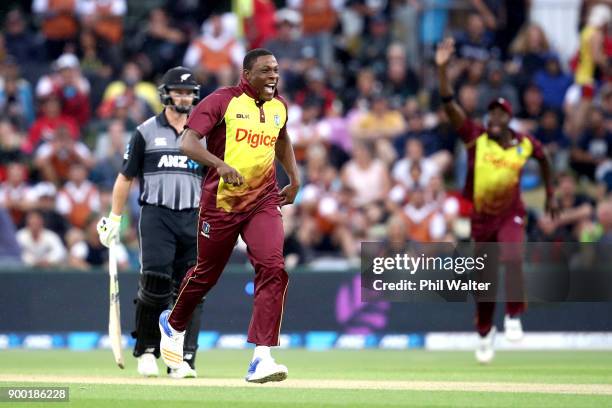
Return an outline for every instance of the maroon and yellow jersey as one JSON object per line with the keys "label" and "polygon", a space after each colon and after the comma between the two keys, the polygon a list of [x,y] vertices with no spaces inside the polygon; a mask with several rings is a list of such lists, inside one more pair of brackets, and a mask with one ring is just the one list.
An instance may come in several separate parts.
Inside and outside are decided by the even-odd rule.
{"label": "maroon and yellow jersey", "polygon": [[520,194],[520,182],[522,170],[529,157],[534,157],[540,159],[544,158],[544,153],[540,142],[528,135],[514,132],[512,142],[509,146],[501,146],[497,141],[490,138],[483,127],[468,119],[459,131],[460,136],[466,145],[468,156],[468,172],[466,181],[465,196],[473,201],[475,216],[489,216],[502,217],[506,215],[524,215],[524,208]]}
{"label": "maroon and yellow jersey", "polygon": [[239,212],[248,211],[263,201],[271,199],[276,203],[281,202],[276,182],[275,165],[275,145],[279,136],[286,136],[287,107],[285,102],[279,95],[266,102],[259,102],[252,87],[243,79],[238,86],[218,89],[200,102],[189,116],[186,127],[195,131],[206,138],[208,150],[213,154],[238,171],[244,178],[245,182],[240,186],[234,186],[225,183],[214,169],[209,170],[202,186],[202,196],[200,205],[204,208],[221,209],[227,212]]}

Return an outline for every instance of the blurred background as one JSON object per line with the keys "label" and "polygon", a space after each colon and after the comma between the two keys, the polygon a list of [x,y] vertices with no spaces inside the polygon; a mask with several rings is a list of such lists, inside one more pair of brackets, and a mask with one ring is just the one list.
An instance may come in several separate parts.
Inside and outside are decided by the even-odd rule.
{"label": "blurred background", "polygon": [[[0,331],[104,330],[105,311],[94,322],[86,310],[73,312],[79,319],[54,327],[45,316],[45,295],[64,305],[80,296],[99,311],[105,309],[107,251],[99,242],[94,224],[109,211],[111,192],[130,134],[140,122],[162,110],[156,88],[164,71],[179,64],[191,68],[202,86],[202,98],[218,87],[237,84],[244,54],[249,49],[263,46],[275,54],[281,69],[280,93],[289,101],[288,129],[301,171],[303,187],[294,206],[283,207],[286,264],[298,279],[311,279],[309,296],[329,292],[329,307],[320,313],[336,322],[319,326],[336,330],[359,312],[372,333],[388,324],[373,316],[386,314],[390,306],[383,303],[369,311],[351,300],[357,293],[352,280],[359,263],[360,241],[404,238],[424,242],[469,240],[471,204],[461,196],[467,165],[466,154],[440,105],[433,59],[436,43],[446,36],[454,36],[458,53],[450,68],[457,98],[471,118],[483,122],[489,100],[501,96],[511,101],[515,115],[512,127],[532,134],[543,143],[556,169],[555,193],[563,212],[554,220],[543,214],[544,191],[536,163],[528,164],[520,182],[528,209],[527,236],[530,241],[610,242],[612,238],[612,63],[612,41],[609,31],[611,1],[547,0],[238,0],[231,1],[163,0],[4,0],[0,6],[0,260],[4,304],[24,309],[0,326]],[[124,217],[120,263],[125,327],[131,327],[131,300],[135,294],[138,259],[138,183],[134,183],[128,212]],[[450,316],[439,327],[471,330],[471,314],[466,311],[461,319]],[[229,270],[249,271],[245,247],[240,242]],[[250,274],[239,275],[241,280],[228,284],[248,301]],[[429,326],[401,320],[393,330],[430,330]],[[300,308],[300,283],[292,283],[293,311]],[[236,308],[237,332],[249,314]],[[280,185],[287,181],[280,167],[277,171]],[[604,323],[595,329],[610,328],[609,317]],[[41,295],[36,282],[46,282]]]}

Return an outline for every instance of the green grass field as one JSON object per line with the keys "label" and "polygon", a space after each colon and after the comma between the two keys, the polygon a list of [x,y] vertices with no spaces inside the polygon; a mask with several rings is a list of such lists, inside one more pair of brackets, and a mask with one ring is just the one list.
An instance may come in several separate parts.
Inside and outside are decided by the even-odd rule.
{"label": "green grass field", "polygon": [[[114,364],[110,351],[85,352],[5,350],[0,352],[0,386],[67,385],[70,389],[70,403],[53,403],[53,407],[171,407],[187,406],[222,407],[382,407],[411,406],[444,407],[612,407],[612,352],[499,352],[491,366],[478,366],[470,352],[389,351],[375,350],[314,352],[302,350],[277,350],[275,358],[289,367],[289,379],[283,383],[258,385],[241,382],[251,351],[216,350],[200,352],[198,359],[199,380],[171,380],[164,376],[156,379],[142,379],[135,373],[136,361],[128,354],[125,371],[118,369]],[[18,407],[40,407],[41,403],[18,403]]]}

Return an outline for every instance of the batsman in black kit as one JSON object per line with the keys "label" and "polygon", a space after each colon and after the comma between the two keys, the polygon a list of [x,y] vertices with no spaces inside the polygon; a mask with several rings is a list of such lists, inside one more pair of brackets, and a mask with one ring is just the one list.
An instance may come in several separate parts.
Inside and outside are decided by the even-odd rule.
{"label": "batsman in black kit", "polygon": [[[118,241],[121,218],[133,178],[138,177],[140,184],[140,197],[141,211],[138,229],[139,233],[141,266],[138,291],[136,301],[136,328],[132,335],[136,340],[133,354],[138,360],[138,373],[148,377],[159,376],[156,360],[159,356],[160,333],[158,327],[158,319],[161,312],[171,306],[178,295],[178,289],[187,270],[195,264],[197,248],[197,221],[203,168],[180,153],[178,140],[191,109],[199,100],[199,86],[189,69],[182,67],[175,67],[165,73],[158,91],[165,110],[158,115],[150,118],[138,126],[126,149],[122,171],[118,175],[113,189],[111,213],[98,222],[100,241],[107,247]],[[179,368],[167,371],[172,378],[196,377],[195,361],[202,306],[200,302],[186,331],[184,347],[184,360]]]}

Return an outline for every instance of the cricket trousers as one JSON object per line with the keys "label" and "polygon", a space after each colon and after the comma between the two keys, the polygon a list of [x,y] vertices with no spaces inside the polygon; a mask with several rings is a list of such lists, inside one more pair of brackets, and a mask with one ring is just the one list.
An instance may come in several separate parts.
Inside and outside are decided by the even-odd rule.
{"label": "cricket trousers", "polygon": [[[497,293],[499,267],[500,263],[505,268],[506,313],[512,317],[518,316],[525,310],[526,304],[524,300],[522,243],[524,242],[524,220],[523,216],[516,214],[501,218],[493,219],[489,217],[482,219],[477,216],[472,218],[472,236],[478,249],[478,243],[484,243],[480,250],[486,251],[488,258],[485,263],[487,266],[479,278],[480,281],[492,283],[492,290],[485,300],[480,300],[476,296],[476,308],[475,325],[479,334],[484,337],[492,327],[496,301],[490,297]],[[498,243],[494,247],[485,243]]]}
{"label": "cricket trousers", "polygon": [[255,270],[253,311],[248,331],[248,342],[258,345],[271,346],[279,346],[279,335],[288,283],[288,275],[284,266],[283,250],[284,234],[280,209],[275,202],[262,204],[249,212],[239,213],[229,213],[222,210],[201,209],[198,224],[198,239],[197,264],[188,271],[182,283],[178,298],[169,317],[169,323],[175,330],[182,331],[186,328],[192,313],[198,302],[216,283],[223,271],[240,234],[246,244],[248,256]]}

